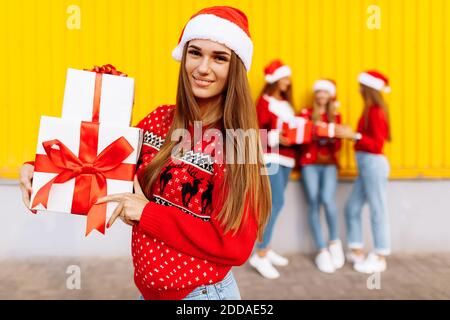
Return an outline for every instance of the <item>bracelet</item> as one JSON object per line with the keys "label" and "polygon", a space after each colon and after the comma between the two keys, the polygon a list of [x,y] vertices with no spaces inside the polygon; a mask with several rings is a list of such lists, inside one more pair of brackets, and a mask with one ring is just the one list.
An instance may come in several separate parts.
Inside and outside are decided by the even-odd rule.
{"label": "bracelet", "polygon": [[358,134],[357,132],[354,136],[354,140],[357,141],[362,139],[362,134],[358,132]]}

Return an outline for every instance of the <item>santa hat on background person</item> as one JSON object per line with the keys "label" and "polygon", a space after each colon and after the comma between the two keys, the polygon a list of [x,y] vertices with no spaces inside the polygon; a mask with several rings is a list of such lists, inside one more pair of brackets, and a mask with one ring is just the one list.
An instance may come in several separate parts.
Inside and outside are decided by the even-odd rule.
{"label": "santa hat on background person", "polygon": [[366,86],[374,89],[380,91],[387,93],[391,92],[391,88],[389,86],[389,80],[386,76],[379,72],[374,70],[370,70],[372,71],[367,71],[360,74],[358,78],[359,83],[360,83]]}
{"label": "santa hat on background person", "polygon": [[336,107],[340,104],[337,100],[337,94],[336,83],[334,80],[330,79],[320,79],[315,82],[313,86],[313,90],[314,92],[322,90],[327,91],[330,95]]}
{"label": "santa hat on background person", "polygon": [[285,77],[291,76],[292,72],[289,66],[283,64],[281,60],[277,59],[275,60],[274,60],[266,66],[264,70],[265,78],[266,82],[270,83],[271,84],[276,82]]}
{"label": "santa hat on background person", "polygon": [[172,51],[172,55],[175,60],[181,61],[185,44],[191,40],[198,39],[211,40],[223,44],[236,53],[236,54],[242,61],[247,71],[249,71],[251,66],[253,50],[253,45],[250,34],[248,24],[248,20],[245,14],[241,11],[235,8],[227,6],[215,6],[200,10],[199,12],[192,16],[183,29],[177,47]]}

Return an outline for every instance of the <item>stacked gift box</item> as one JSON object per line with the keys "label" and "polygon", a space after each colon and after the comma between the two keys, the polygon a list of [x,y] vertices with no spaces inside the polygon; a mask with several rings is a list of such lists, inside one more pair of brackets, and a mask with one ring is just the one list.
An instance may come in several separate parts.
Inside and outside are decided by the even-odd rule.
{"label": "stacked gift box", "polygon": [[31,199],[31,210],[59,212],[86,216],[86,235],[95,229],[104,234],[106,222],[116,207],[118,203],[95,204],[98,198],[111,194],[132,192],[134,175],[140,151],[142,133],[140,129],[130,127],[132,109],[134,98],[134,80],[109,65],[88,70],[68,69],[61,118],[42,116],[39,130]]}

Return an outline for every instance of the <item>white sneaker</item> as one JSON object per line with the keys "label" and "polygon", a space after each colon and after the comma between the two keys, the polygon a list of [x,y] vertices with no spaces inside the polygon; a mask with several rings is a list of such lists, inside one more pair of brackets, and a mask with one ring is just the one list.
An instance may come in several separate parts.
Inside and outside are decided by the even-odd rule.
{"label": "white sneaker", "polygon": [[273,250],[269,250],[266,255],[266,256],[270,261],[273,265],[278,266],[287,266],[289,262],[290,261],[286,258],[278,254],[274,251]]}
{"label": "white sneaker", "polygon": [[324,250],[320,252],[319,253],[315,258],[315,262],[319,270],[325,273],[331,273],[335,272],[335,268],[329,251],[328,250]]}
{"label": "white sneaker", "polygon": [[353,264],[363,262],[365,259],[364,255],[357,255],[351,251],[349,251],[346,253],[346,257],[347,261]]}
{"label": "white sneaker", "polygon": [[338,269],[344,266],[345,260],[344,254],[341,242],[340,240],[332,241],[334,242],[329,245],[329,251],[333,262],[334,268]]}
{"label": "white sneaker", "polygon": [[355,263],[354,265],[354,269],[359,272],[368,274],[377,273],[385,271],[387,267],[385,259],[380,259],[379,256],[373,253],[370,253],[367,258],[363,261]]}
{"label": "white sneaker", "polygon": [[249,260],[250,265],[254,267],[262,276],[268,279],[275,279],[280,277],[279,273],[272,264],[267,256],[263,257],[258,256],[255,252]]}

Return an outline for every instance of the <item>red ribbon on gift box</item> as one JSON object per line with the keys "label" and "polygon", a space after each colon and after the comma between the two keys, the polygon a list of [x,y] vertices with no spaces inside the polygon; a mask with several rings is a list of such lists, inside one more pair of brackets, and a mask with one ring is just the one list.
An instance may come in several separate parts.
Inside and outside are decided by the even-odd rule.
{"label": "red ribbon on gift box", "polygon": [[40,204],[47,208],[49,194],[54,183],[64,183],[75,178],[75,186],[71,209],[71,213],[76,214],[87,215],[86,237],[94,228],[104,234],[106,219],[106,204],[95,205],[97,199],[107,195],[106,179],[133,181],[136,165],[122,163],[134,150],[125,138],[121,137],[109,145],[98,155],[98,143],[100,103],[102,83],[102,74],[108,74],[127,77],[127,75],[117,70],[114,66],[108,64],[100,67],[96,66],[89,71],[96,72],[96,76],[94,93],[92,122],[82,122],[80,128],[80,143],[78,157],[60,141],[56,139],[43,142],[46,155],[36,155],[35,168],[37,172],[57,173],[57,176],[47,183],[37,192],[33,202],[32,208]]}
{"label": "red ribbon on gift box", "polygon": [[106,219],[106,204],[94,205],[99,198],[107,195],[106,179],[133,181],[136,165],[121,163],[135,150],[125,138],[121,137],[109,145],[97,156],[97,147],[95,151],[91,142],[97,145],[98,130],[99,124],[84,122],[81,125],[81,141],[79,157],[73,154],[70,149],[57,139],[43,142],[46,155],[37,155],[35,170],[39,172],[58,173],[55,177],[38,190],[33,201],[32,207],[42,204],[47,209],[49,194],[54,183],[64,183],[75,178],[75,187],[72,202],[72,213],[79,214],[87,214],[86,236],[94,229],[104,234]]}
{"label": "red ribbon on gift box", "polygon": [[127,77],[127,74],[121,72],[117,70],[112,64],[107,64],[100,67],[95,65],[93,69],[85,69],[85,71],[90,71],[96,73],[95,84],[93,105],[92,122],[99,122],[100,108],[101,89],[102,85],[102,78],[103,74],[107,74],[116,76]]}

